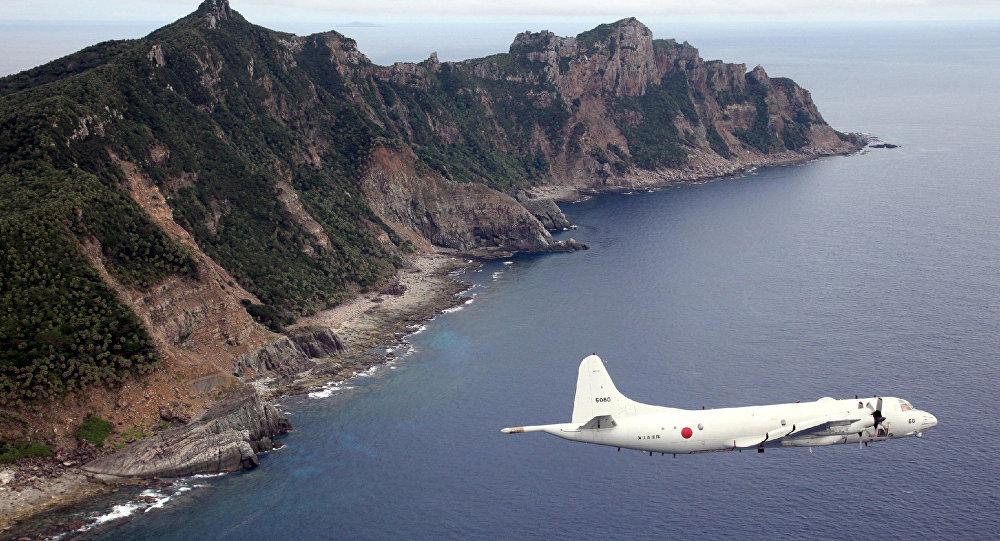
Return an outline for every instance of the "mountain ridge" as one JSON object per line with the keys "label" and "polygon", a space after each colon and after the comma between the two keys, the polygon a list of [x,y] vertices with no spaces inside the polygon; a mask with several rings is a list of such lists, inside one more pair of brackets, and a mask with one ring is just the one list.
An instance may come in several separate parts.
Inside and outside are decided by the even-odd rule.
{"label": "mountain ridge", "polygon": [[[508,52],[457,62],[440,62],[434,54],[421,63],[372,64],[352,40],[334,31],[300,37],[250,24],[223,0],[206,0],[193,13],[140,39],[101,43],[34,69],[0,79],[0,226],[6,263],[2,270],[0,338],[0,437],[58,440],[74,427],[39,404],[65,400],[133,426],[155,422],[155,413],[125,415],[139,398],[118,389],[132,379],[230,382],[238,357],[273,342],[291,321],[388,284],[413,250],[531,252],[573,249],[554,242],[546,227],[561,227],[566,218],[534,197],[538,194],[613,191],[731,174],[747,168],[854,151],[861,141],[829,128],[807,92],[789,79],[770,78],[762,68],[702,60],[693,46],[654,38],[648,28],[632,17],[563,39],[547,31],[517,34]],[[200,390],[191,399],[174,384],[151,402],[189,401],[193,410],[211,400]],[[58,270],[52,277],[39,277],[36,267]],[[61,250],[31,250],[39,244],[60,246]]]}

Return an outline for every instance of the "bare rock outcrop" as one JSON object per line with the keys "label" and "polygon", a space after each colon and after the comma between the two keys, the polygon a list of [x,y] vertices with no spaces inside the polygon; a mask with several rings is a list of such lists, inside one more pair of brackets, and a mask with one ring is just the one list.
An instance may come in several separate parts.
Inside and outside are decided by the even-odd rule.
{"label": "bare rock outcrop", "polygon": [[264,375],[288,376],[313,368],[317,359],[325,359],[346,351],[347,347],[330,328],[306,328],[299,329],[257,349],[246,353],[237,358],[235,362],[237,375],[250,377]]}
{"label": "bare rock outcrop", "polygon": [[291,430],[291,424],[270,404],[264,401],[253,388],[245,388],[226,395],[189,424],[174,427],[132,443],[113,454],[105,456],[84,465],[83,469],[92,473],[117,477],[135,477],[142,478],[187,476],[197,474],[226,472],[255,467],[259,464],[257,453],[272,449],[271,438]]}
{"label": "bare rock outcrop", "polygon": [[521,205],[535,216],[544,227],[550,231],[559,231],[569,228],[571,225],[565,215],[553,200],[536,198],[529,194],[523,191],[516,194],[516,198]]}
{"label": "bare rock outcrop", "polygon": [[415,155],[407,148],[380,147],[373,152],[361,184],[366,199],[381,219],[405,236],[405,232],[416,233],[437,245],[464,251],[491,249],[515,252],[545,252],[552,243],[551,235],[537,218],[514,198],[478,183],[458,183],[431,173],[418,173],[415,166]]}

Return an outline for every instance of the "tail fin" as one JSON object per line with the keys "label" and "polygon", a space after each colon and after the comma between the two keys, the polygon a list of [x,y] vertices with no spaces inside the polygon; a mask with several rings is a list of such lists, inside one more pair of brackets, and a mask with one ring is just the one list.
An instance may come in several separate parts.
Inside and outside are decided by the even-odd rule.
{"label": "tail fin", "polygon": [[635,407],[636,403],[622,395],[617,389],[611,379],[601,359],[596,355],[590,355],[581,362],[579,369],[574,408],[572,416],[572,423],[584,424],[595,417],[609,415],[618,419],[635,414]]}

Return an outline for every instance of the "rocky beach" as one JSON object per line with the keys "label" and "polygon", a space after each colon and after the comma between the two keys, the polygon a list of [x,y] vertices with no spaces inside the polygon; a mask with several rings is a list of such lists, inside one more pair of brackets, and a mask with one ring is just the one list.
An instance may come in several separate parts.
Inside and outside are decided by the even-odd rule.
{"label": "rocky beach", "polygon": [[[292,428],[269,401],[284,394],[308,392],[323,384],[343,381],[393,358],[387,350],[398,343],[420,323],[436,316],[443,310],[464,301],[457,295],[468,286],[448,276],[452,271],[473,264],[468,260],[445,253],[414,255],[397,275],[397,280],[383,292],[363,294],[335,308],[302,319],[294,324],[290,337],[321,328],[338,341],[336,347],[311,351],[317,358],[302,353],[301,345],[284,348],[273,343],[256,351],[258,357],[277,352],[265,376],[243,373],[247,385],[239,384],[223,393],[215,404],[199,417],[141,440],[113,453],[89,446],[75,453],[48,458],[23,459],[14,465],[0,467],[0,532],[18,532],[15,525],[27,518],[47,513],[53,517],[42,521],[55,532],[72,531],[85,525],[60,523],[59,516],[102,493],[117,492],[122,485],[143,486],[164,482],[159,479],[236,470],[257,466],[256,453],[269,451],[282,443],[275,437]],[[51,533],[38,532],[39,539]]]}

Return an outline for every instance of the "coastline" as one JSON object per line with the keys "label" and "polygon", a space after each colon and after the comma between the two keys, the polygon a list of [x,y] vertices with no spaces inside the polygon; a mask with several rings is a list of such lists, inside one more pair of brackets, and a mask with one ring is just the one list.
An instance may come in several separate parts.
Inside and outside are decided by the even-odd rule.
{"label": "coastline", "polygon": [[[475,264],[452,250],[439,249],[432,252],[408,256],[396,276],[396,282],[404,288],[400,294],[372,292],[358,294],[353,299],[333,308],[302,318],[289,326],[288,331],[311,327],[328,327],[347,345],[347,351],[325,361],[315,368],[284,379],[263,376],[249,381],[266,400],[273,401],[281,396],[307,393],[331,384],[340,384],[394,358],[391,350],[418,326],[467,299],[458,295],[469,287],[448,274]],[[121,485],[147,485],[149,480],[110,480],[85,472],[78,466],[65,468],[52,477],[42,476],[27,481],[31,488],[15,491],[7,487],[17,466],[3,466],[0,471],[0,533],[7,535],[26,519],[68,512],[95,496],[116,491]],[[807,155],[792,153],[753,163],[731,161],[706,163],[677,170],[648,171],[636,176],[605,179],[605,184],[540,186],[531,191],[536,198],[564,202],[575,201],[595,195],[675,186],[734,178],[760,167],[793,165],[831,156],[854,154],[864,148],[864,144],[852,145],[844,144],[850,148]],[[53,519],[50,525],[57,533],[72,531],[82,526],[84,522]]]}
{"label": "coastline", "polygon": [[557,203],[568,202],[577,202],[595,195],[621,193],[634,190],[645,190],[719,181],[735,178],[762,167],[778,167],[802,164],[829,157],[846,156],[861,152],[871,143],[880,140],[872,135],[851,132],[852,141],[844,141],[834,147],[812,150],[808,152],[792,151],[754,157],[750,159],[724,159],[717,156],[713,157],[703,153],[693,157],[691,164],[678,169],[643,170],[631,176],[608,177],[599,182],[571,184],[546,184],[533,187],[528,191],[532,197],[541,200],[551,200]]}
{"label": "coastline", "polygon": [[316,387],[345,381],[373,367],[394,359],[393,353],[387,351],[397,345],[418,326],[467,299],[458,295],[467,289],[469,285],[448,275],[455,271],[475,264],[450,251],[439,250],[434,252],[409,256],[396,276],[397,283],[404,289],[397,295],[376,292],[358,295],[352,300],[327,310],[302,318],[289,327],[289,331],[310,327],[329,327],[347,347],[347,351],[329,360],[315,369],[298,374],[291,382],[276,382],[266,377],[251,383],[268,398],[309,392]]}
{"label": "coastline", "polygon": [[[277,385],[265,378],[251,383],[270,402],[283,395],[305,393],[323,385],[344,381],[391,359],[392,355],[383,352],[397,344],[419,324],[464,301],[458,294],[469,286],[449,276],[453,271],[472,265],[469,261],[446,251],[435,252],[409,256],[395,279],[406,288],[400,295],[364,293],[341,305],[301,319],[291,326],[288,331],[309,326],[327,326],[334,330],[349,348],[347,352],[329,360],[316,370],[301,374],[292,381]],[[39,538],[73,532],[87,524],[83,521],[67,519],[64,515],[78,509],[93,497],[118,491],[123,486],[144,486],[163,481],[135,479],[113,479],[83,471],[80,465],[59,464],[54,472],[27,464],[21,465],[0,465],[0,538]],[[32,517],[38,531],[21,530]]]}

